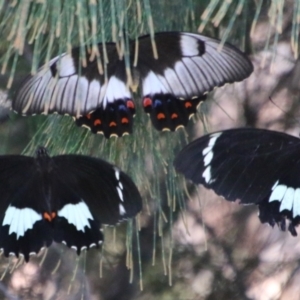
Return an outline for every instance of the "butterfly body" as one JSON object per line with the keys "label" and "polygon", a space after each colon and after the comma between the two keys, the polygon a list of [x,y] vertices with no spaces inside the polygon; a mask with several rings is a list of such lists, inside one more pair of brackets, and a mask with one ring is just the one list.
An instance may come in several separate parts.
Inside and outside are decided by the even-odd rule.
{"label": "butterfly body", "polygon": [[229,130],[210,134],[196,140],[185,147],[177,156],[174,162],[175,168],[196,184],[202,184],[206,187],[213,190],[219,195],[230,201],[238,200],[243,204],[256,204],[259,208],[259,217],[262,223],[277,224],[283,230],[289,229],[292,235],[297,235],[295,228],[300,222],[300,179],[299,175],[300,165],[300,139],[283,133],[259,129],[246,128]]}
{"label": "butterfly body", "polygon": [[89,249],[102,243],[103,236],[100,230],[101,223],[113,225],[125,219],[135,216],[141,209],[141,197],[136,187],[130,178],[116,167],[100,159],[77,155],[66,155],[50,157],[44,148],[39,148],[36,157],[17,156],[0,156],[0,193],[1,197],[0,208],[3,213],[0,217],[0,246],[6,256],[13,254],[17,255],[22,254],[27,261],[30,255],[38,252],[41,248],[49,246],[53,241],[64,244],[76,250],[78,254],[84,249]]}
{"label": "butterfly body", "polygon": [[[218,40],[197,34],[180,32],[161,32],[154,35],[155,47],[149,35],[143,36],[129,43],[128,55],[130,70],[126,69],[124,50],[120,50],[120,45],[112,43],[98,44],[99,56],[92,56],[89,47],[84,48],[84,53],[78,48],[74,48],[70,54],[63,54],[51,60],[48,65],[43,67],[33,76],[28,78],[24,83],[13,102],[13,108],[16,112],[26,115],[41,113],[47,114],[51,113],[68,114],[74,117],[78,125],[90,128],[93,133],[103,133],[106,137],[123,135],[132,132],[133,118],[136,110],[131,88],[136,90],[138,83],[143,104],[147,100],[151,101],[152,105],[144,106],[144,110],[149,114],[153,124],[159,130],[173,130],[186,125],[188,120],[195,112],[200,101],[204,101],[206,93],[224,84],[242,80],[249,76],[253,70],[252,64],[245,54],[229,44],[224,44],[221,48]],[[186,101],[193,102],[195,98],[197,103],[192,105],[192,112],[181,103]],[[184,110],[182,119],[178,115],[177,110]],[[164,106],[163,118],[159,106]],[[171,105],[165,103],[169,100],[173,101]]]}

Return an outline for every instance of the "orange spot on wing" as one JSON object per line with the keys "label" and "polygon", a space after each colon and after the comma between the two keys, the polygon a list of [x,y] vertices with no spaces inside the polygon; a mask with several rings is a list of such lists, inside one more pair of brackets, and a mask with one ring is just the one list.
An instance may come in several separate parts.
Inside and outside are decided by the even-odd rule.
{"label": "orange spot on wing", "polygon": [[127,101],[126,105],[127,105],[128,108],[130,108],[134,109],[135,107],[133,101],[129,101],[131,100]]}
{"label": "orange spot on wing", "polygon": [[101,125],[101,123],[102,123],[100,119],[96,119],[94,122],[94,126]]}
{"label": "orange spot on wing", "polygon": [[128,118],[124,118],[126,117],[122,118],[121,123],[124,124],[126,123],[127,125],[129,122]]}
{"label": "orange spot on wing", "polygon": [[50,212],[52,213],[44,212],[43,214],[43,218],[49,221],[50,223],[56,216],[56,212]]}
{"label": "orange spot on wing", "polygon": [[174,113],[171,115],[171,119],[175,119],[179,117],[178,116],[176,113]]}
{"label": "orange spot on wing", "polygon": [[187,108],[192,107],[192,106],[191,102],[185,102],[185,107]]}
{"label": "orange spot on wing", "polygon": [[147,97],[145,99],[144,97],[143,103],[144,107],[151,106],[152,104],[152,99]]}
{"label": "orange spot on wing", "polygon": [[158,113],[157,115],[157,119],[160,120],[161,119],[165,119],[166,118],[165,114],[161,113]]}
{"label": "orange spot on wing", "polygon": [[91,114],[89,114],[87,115],[86,116],[87,119],[91,119]]}
{"label": "orange spot on wing", "polygon": [[112,126],[116,127],[117,126],[116,122],[113,121],[109,123],[109,127],[114,127]]}

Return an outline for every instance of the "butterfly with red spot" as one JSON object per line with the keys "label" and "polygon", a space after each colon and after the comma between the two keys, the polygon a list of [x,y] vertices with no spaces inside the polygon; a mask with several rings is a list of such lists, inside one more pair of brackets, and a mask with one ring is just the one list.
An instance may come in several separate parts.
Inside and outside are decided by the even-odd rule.
{"label": "butterfly with red spot", "polygon": [[[80,52],[80,48],[75,48],[68,54],[63,54],[52,59],[47,65],[40,68],[36,74],[28,78],[22,86],[13,101],[13,110],[24,115],[56,113],[63,114],[68,114],[76,118],[76,124],[90,128],[93,133],[103,133],[107,138],[111,136],[121,136],[132,132],[133,120],[135,113],[135,105],[130,88],[135,91],[139,82],[143,108],[150,117],[155,128],[159,130],[175,130],[186,125],[191,117],[197,110],[199,104],[206,99],[206,93],[225,84],[243,80],[249,76],[253,70],[253,65],[245,54],[230,44],[226,43],[221,47],[219,40],[198,34],[182,32],[161,32],[154,35],[157,50],[153,52],[151,36],[147,35],[138,38],[136,44],[133,40],[129,45],[129,57],[132,81],[126,71],[124,55],[119,51],[115,43],[98,44],[99,57],[92,57],[89,46],[85,48],[85,54]],[[101,62],[103,69],[99,67],[99,58],[107,57],[106,62]],[[86,64],[82,64],[82,56]]]}
{"label": "butterfly with red spot", "polygon": [[142,201],[138,190],[131,178],[118,168],[103,160],[91,157],[78,155],[63,155],[50,157],[45,148],[41,147],[37,149],[35,157],[16,155],[8,155],[0,156],[0,193],[1,197],[0,206],[0,247],[3,251],[5,256],[14,255],[18,256],[22,255],[27,262],[30,256],[39,252],[41,248],[50,246],[53,241],[63,243],[77,251],[78,256],[82,250],[100,246],[103,240],[103,236],[100,230],[101,224],[114,225],[123,220],[134,217],[142,208]]}
{"label": "butterfly with red spot", "polygon": [[182,149],[177,155],[174,162],[175,169],[196,184],[201,184],[208,188],[213,190],[219,195],[230,201],[240,200],[241,204],[258,204],[260,222],[268,223],[273,227],[276,223],[284,232],[287,228],[293,236],[297,235],[295,227],[300,224],[300,180],[299,176],[300,166],[300,139],[280,132],[251,128],[241,128],[216,132],[197,139]]}

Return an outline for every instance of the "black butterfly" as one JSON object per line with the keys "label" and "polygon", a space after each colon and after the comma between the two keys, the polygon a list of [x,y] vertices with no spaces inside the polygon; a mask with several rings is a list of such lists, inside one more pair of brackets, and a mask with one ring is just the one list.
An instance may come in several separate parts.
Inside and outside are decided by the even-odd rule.
{"label": "black butterfly", "polygon": [[[155,39],[158,56],[154,57],[149,35],[139,37],[137,45],[134,41],[130,43],[130,61],[133,80],[131,85],[125,67],[124,57],[118,50],[115,43],[98,44],[98,49],[103,59],[103,47],[106,51],[108,64],[101,63],[107,73],[101,72],[97,58],[92,58],[88,46],[86,50],[86,66],[82,65],[80,58],[80,48],[74,48],[70,54],[63,54],[51,60],[48,65],[40,68],[36,75],[29,78],[21,88],[13,102],[13,110],[24,115],[56,113],[63,114],[68,114],[76,118],[76,124],[90,128],[93,133],[104,133],[105,137],[116,136],[121,136],[132,132],[133,117],[135,113],[135,107],[130,89],[134,90],[139,82],[142,102],[145,112],[149,114],[155,128],[159,130],[175,130],[180,127],[186,126],[190,117],[195,113],[200,102],[206,99],[206,93],[224,84],[242,80],[249,76],[253,70],[252,64],[245,54],[227,43],[221,49],[220,41],[199,34],[172,32],[155,33]],[[138,45],[138,56],[135,64],[135,49]]]}
{"label": "black butterfly", "polygon": [[283,133],[260,129],[245,128],[247,129],[234,129],[213,133],[199,138],[182,149],[175,159],[174,164],[177,171],[182,173],[196,184],[202,184],[206,187],[213,190],[219,195],[230,201],[238,199],[244,204],[256,203],[259,208],[259,217],[262,223],[268,223],[273,226],[277,223],[284,232],[288,223],[288,229],[293,236],[297,235],[295,228],[300,222],[300,139]]}
{"label": "black butterfly", "polygon": [[49,246],[53,241],[64,244],[76,250],[78,254],[84,249],[88,249],[94,246],[98,247],[103,241],[103,236],[100,230],[101,224],[114,224],[125,219],[133,217],[142,209],[142,200],[137,188],[130,177],[116,167],[101,159],[77,155],[66,155],[49,157],[45,148],[40,147],[36,152],[35,157],[30,157],[18,155],[12,155],[0,156],[0,225],[0,247],[4,252],[5,256],[12,255],[23,255],[27,262],[31,254],[35,254],[43,247]]}

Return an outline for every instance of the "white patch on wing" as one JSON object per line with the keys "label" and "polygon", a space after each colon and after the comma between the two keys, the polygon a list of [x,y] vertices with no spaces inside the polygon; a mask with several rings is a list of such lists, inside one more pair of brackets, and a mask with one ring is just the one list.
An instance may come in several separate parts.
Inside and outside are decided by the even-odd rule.
{"label": "white patch on wing", "polygon": [[205,178],[206,183],[209,183],[211,179],[211,168],[212,167],[208,166],[203,173],[202,176],[203,177]]}
{"label": "white patch on wing", "polygon": [[300,216],[300,188],[297,188],[294,194],[293,209],[293,217],[295,218],[296,216]]}
{"label": "white patch on wing", "polygon": [[213,157],[213,151],[209,151],[205,157],[204,158],[204,166],[205,166],[209,165]]}
{"label": "white patch on wing", "polygon": [[213,158],[214,153],[213,152],[213,148],[217,140],[220,136],[222,133],[218,132],[220,133],[215,133],[211,135],[210,136],[209,142],[207,147],[203,149],[202,154],[204,157],[204,166],[206,166],[210,164]]}
{"label": "white patch on wing", "polygon": [[122,190],[121,191],[120,187],[117,187],[117,191],[120,199],[123,203],[124,202]]}
{"label": "white patch on wing", "polygon": [[126,212],[126,211],[123,205],[121,204],[119,204],[119,212],[121,216],[127,213]]}
{"label": "white patch on wing", "polygon": [[274,189],[269,199],[269,202],[276,201],[281,201],[284,196],[285,193],[287,189],[287,186],[285,185],[277,185]]}
{"label": "white patch on wing", "polygon": [[75,94],[75,90],[78,78],[78,76],[76,75],[72,75],[74,76],[69,77],[68,81],[66,85],[63,98],[59,99],[57,99],[57,107],[60,107],[62,110],[67,111],[73,111],[74,108],[73,103],[74,98]]}
{"label": "white patch on wing", "polygon": [[194,79],[193,72],[194,74],[193,70],[195,67],[194,65],[193,68],[188,70],[186,64],[183,63],[184,59],[183,61],[177,61],[174,67],[176,73],[179,74],[179,75],[181,79],[184,83],[186,87],[187,93],[186,97],[191,97],[199,94],[198,87],[198,81],[195,81]]}
{"label": "white patch on wing", "polygon": [[222,132],[218,132],[220,133],[215,133],[210,136],[209,144],[208,145],[209,147],[213,147],[215,144],[217,139],[221,136]]}
{"label": "white patch on wing", "polygon": [[100,81],[93,79],[89,84],[88,94],[87,97],[85,105],[83,109],[86,111],[90,111],[96,107],[101,103],[102,99],[98,100],[100,95],[101,87]]}
{"label": "white patch on wing", "polygon": [[273,191],[271,195],[270,194],[269,202],[275,201],[279,201],[281,202],[279,210],[281,212],[285,210],[287,210],[293,212],[293,218],[300,216],[300,188],[294,189],[296,188],[288,187],[285,185],[280,184],[278,185],[279,181],[278,181],[273,185],[272,189]]}
{"label": "white patch on wing", "polygon": [[279,209],[280,211],[287,210],[291,210],[293,205],[294,199],[294,195],[295,191],[294,188],[288,187],[281,202],[280,209]]}
{"label": "white patch on wing", "polygon": [[170,89],[171,89],[171,93],[175,95],[177,97],[186,97],[187,95],[184,87],[182,82],[180,81],[179,77],[180,75],[176,73],[174,69],[170,68],[167,68],[164,72],[164,77],[165,77]]}
{"label": "white patch on wing", "polygon": [[120,170],[119,169],[115,167],[114,169],[115,171],[115,176],[118,181],[120,180]]}
{"label": "white patch on wing", "polygon": [[79,75],[75,91],[73,108],[72,112],[78,117],[82,114],[81,113],[84,109],[87,99],[88,92],[89,86],[89,82],[86,77],[81,76],[81,78]]}
{"label": "white patch on wing", "polygon": [[181,52],[183,56],[195,56],[199,55],[198,44],[198,40],[190,36],[184,35],[183,34],[180,36],[180,40]]}
{"label": "white patch on wing", "polygon": [[58,211],[57,215],[61,217],[63,217],[67,220],[69,224],[73,224],[79,232],[80,231],[85,231],[84,229],[86,226],[90,228],[90,226],[89,219],[93,221],[93,218],[89,209],[87,205],[82,201],[76,204],[66,204],[62,209]]}
{"label": "white patch on wing", "polygon": [[143,96],[156,94],[159,93],[170,93],[170,89],[168,88],[168,84],[163,76],[159,75],[157,75],[152,71],[151,70],[143,80],[143,85],[142,83],[143,89]]}
{"label": "white patch on wing", "polygon": [[58,57],[56,57],[57,61],[56,62],[56,66],[58,73],[60,77],[67,77],[75,74],[76,70],[75,69],[73,58],[68,54],[63,54],[62,56]]}
{"label": "white patch on wing", "polygon": [[123,190],[123,185],[119,180],[118,186],[119,184],[120,189]]}
{"label": "white patch on wing", "polygon": [[272,189],[273,191],[275,189],[279,182],[279,180],[277,180],[273,186]]}
{"label": "white patch on wing", "polygon": [[3,221],[2,226],[9,225],[9,234],[16,233],[17,237],[17,239],[25,234],[26,231],[33,228],[34,224],[38,221],[42,220],[42,215],[37,213],[36,211],[30,208],[24,208],[20,209],[13,206],[9,206],[6,211],[5,214]]}
{"label": "white patch on wing", "polygon": [[107,103],[113,103],[115,100],[120,99],[129,99],[131,98],[131,94],[127,86],[126,87],[126,83],[119,79],[115,76],[111,76],[108,83],[103,103],[103,107],[105,110]]}

